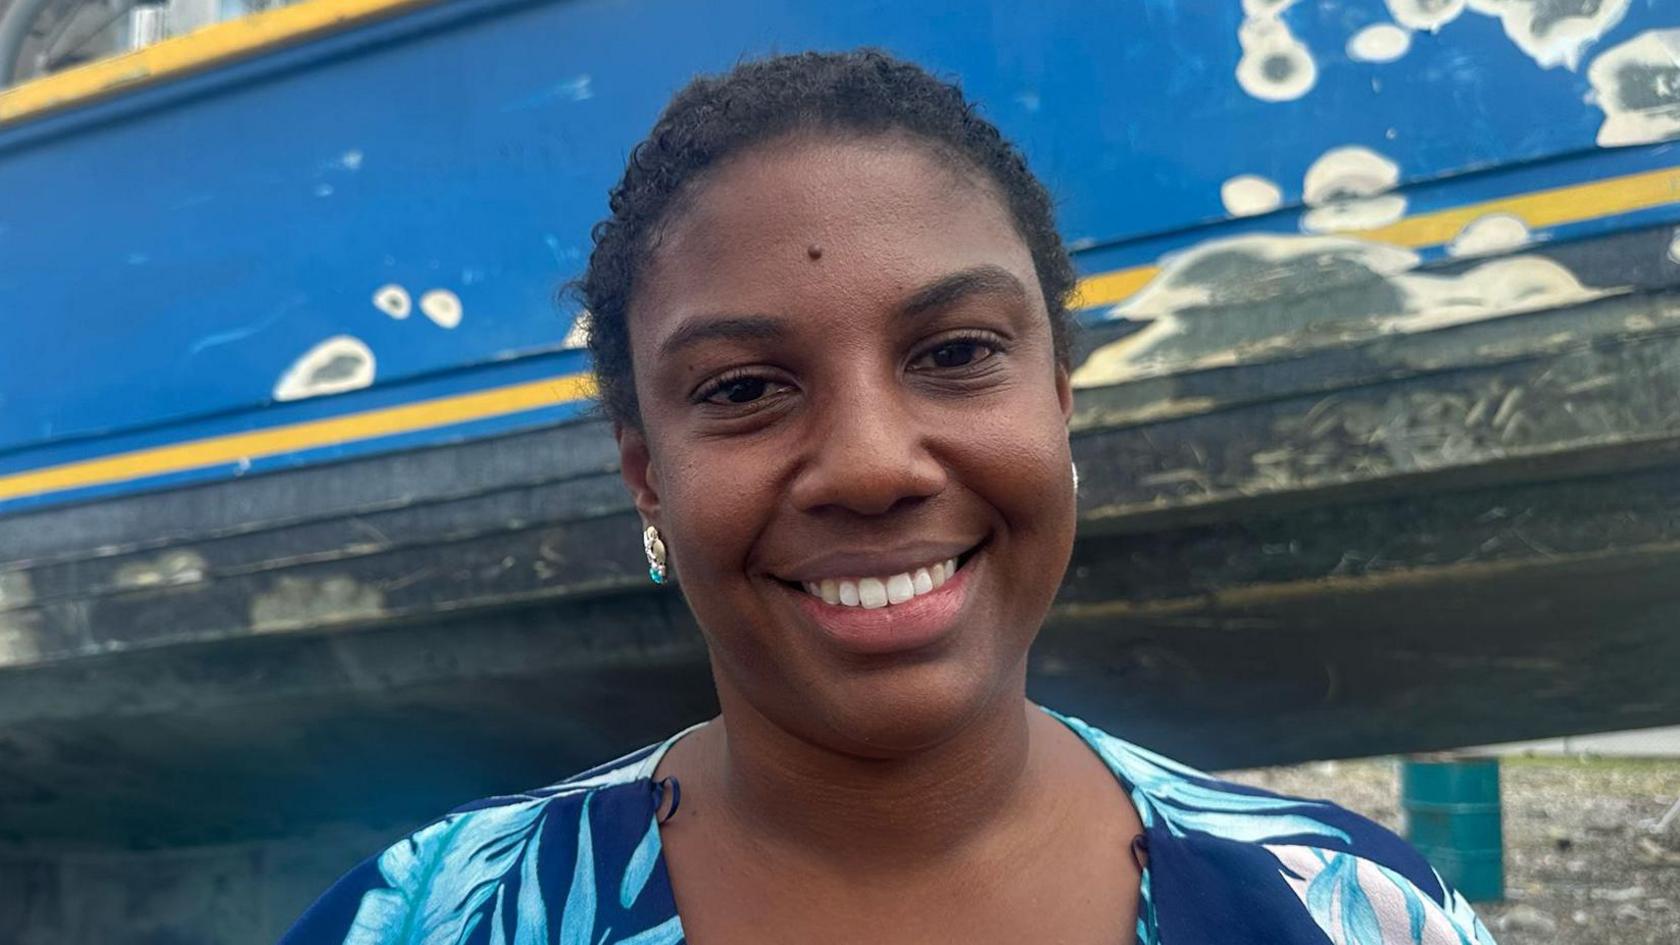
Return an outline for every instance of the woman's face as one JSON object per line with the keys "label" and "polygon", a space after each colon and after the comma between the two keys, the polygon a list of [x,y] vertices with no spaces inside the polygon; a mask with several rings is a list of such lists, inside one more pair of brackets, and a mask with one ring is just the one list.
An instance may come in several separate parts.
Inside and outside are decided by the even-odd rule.
{"label": "woman's face", "polygon": [[[661,530],[680,584],[706,635],[723,704],[746,707],[800,737],[850,753],[886,757],[937,745],[1001,698],[1019,699],[1028,647],[1047,612],[1071,553],[1075,514],[1066,425],[1072,401],[1066,375],[1055,362],[1051,327],[1030,255],[995,189],[913,140],[893,137],[859,141],[801,138],[760,146],[712,170],[674,213],[637,283],[628,321],[644,429],[620,434],[625,473],[643,515]],[[961,564],[940,587],[941,561]]]}

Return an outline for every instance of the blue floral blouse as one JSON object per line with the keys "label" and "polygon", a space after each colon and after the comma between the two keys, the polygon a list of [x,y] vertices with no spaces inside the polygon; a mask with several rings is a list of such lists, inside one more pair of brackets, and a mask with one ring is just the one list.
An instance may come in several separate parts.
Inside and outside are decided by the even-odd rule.
{"label": "blue floral blouse", "polygon": [[[283,945],[672,945],[685,941],[661,850],[658,819],[668,787],[651,779],[660,759],[680,735],[540,791],[474,802],[421,829],[350,872],[322,896],[281,941]],[[1138,945],[1397,945],[1491,945],[1493,939],[1462,897],[1445,885],[1419,854],[1386,829],[1328,802],[1290,798],[1213,778],[1052,711],[1096,752],[1130,793],[1145,829],[1148,857],[1142,880],[1137,931]]]}

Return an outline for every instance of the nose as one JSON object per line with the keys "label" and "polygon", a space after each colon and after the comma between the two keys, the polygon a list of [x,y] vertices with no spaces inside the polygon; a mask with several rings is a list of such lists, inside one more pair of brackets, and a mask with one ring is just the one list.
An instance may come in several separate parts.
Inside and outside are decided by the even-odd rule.
{"label": "nose", "polygon": [[808,511],[839,507],[859,515],[879,515],[938,493],[945,485],[947,472],[927,447],[928,433],[903,398],[879,385],[855,386],[849,396],[835,398],[813,418],[811,457],[792,484],[791,498],[796,507]]}

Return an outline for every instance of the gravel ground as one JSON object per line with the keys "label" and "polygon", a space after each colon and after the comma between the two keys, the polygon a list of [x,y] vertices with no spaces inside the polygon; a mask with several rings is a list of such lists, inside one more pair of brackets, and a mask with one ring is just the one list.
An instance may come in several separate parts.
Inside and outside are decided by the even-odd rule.
{"label": "gravel ground", "polygon": [[[1478,912],[1502,945],[1680,945],[1680,816],[1659,836],[1650,828],[1680,796],[1680,759],[1648,760],[1507,757],[1502,764],[1507,900],[1477,904]],[[1399,831],[1398,763],[1392,760],[1361,760],[1225,773],[1229,779],[1288,794],[1329,799]]]}

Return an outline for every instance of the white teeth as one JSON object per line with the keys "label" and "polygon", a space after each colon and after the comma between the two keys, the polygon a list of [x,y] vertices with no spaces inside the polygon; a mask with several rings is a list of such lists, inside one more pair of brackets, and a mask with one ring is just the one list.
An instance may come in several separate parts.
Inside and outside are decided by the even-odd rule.
{"label": "white teeth", "polygon": [[957,560],[953,558],[927,566],[885,577],[872,577],[853,579],[829,579],[801,582],[806,592],[831,604],[872,609],[901,604],[937,589],[952,577],[957,568]]}
{"label": "white teeth", "polygon": [[889,578],[886,583],[886,592],[888,604],[900,604],[910,600],[915,594],[913,578],[908,573],[900,573]]}
{"label": "white teeth", "polygon": [[913,590],[915,595],[925,594],[932,590],[934,586],[931,576],[927,568],[918,568],[912,576]]}

